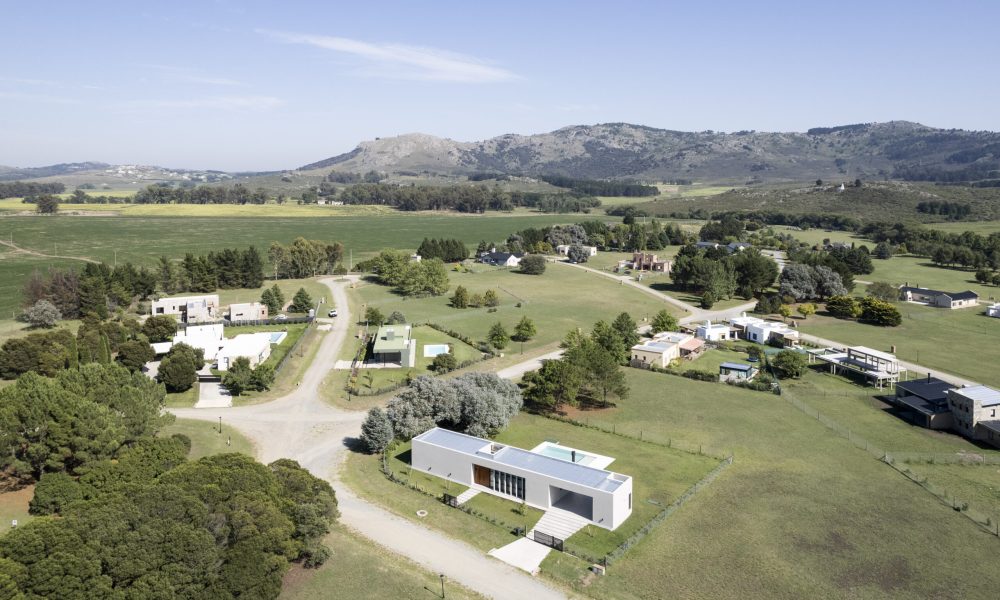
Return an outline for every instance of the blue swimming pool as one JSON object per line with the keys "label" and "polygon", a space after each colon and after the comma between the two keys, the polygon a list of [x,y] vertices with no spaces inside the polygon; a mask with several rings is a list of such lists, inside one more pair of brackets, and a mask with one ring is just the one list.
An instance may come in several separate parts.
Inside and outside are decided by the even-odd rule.
{"label": "blue swimming pool", "polygon": [[270,344],[280,344],[287,336],[287,332],[270,332]]}
{"label": "blue swimming pool", "polygon": [[[536,451],[537,453],[554,458],[569,462],[573,462],[573,458],[572,449],[551,445],[548,445]],[[576,451],[576,463],[584,465],[588,465],[593,461],[593,457],[580,451]]]}

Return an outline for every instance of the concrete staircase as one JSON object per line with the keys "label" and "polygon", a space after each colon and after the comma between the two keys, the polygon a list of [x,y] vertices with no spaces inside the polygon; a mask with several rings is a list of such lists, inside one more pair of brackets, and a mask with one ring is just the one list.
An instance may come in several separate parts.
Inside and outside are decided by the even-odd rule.
{"label": "concrete staircase", "polygon": [[480,493],[480,490],[476,490],[470,488],[458,496],[456,500],[459,506],[464,504]]}
{"label": "concrete staircase", "polygon": [[526,537],[533,540],[533,533],[536,530],[563,540],[566,540],[575,533],[590,523],[590,521],[573,513],[557,509],[550,509],[544,513],[542,517],[528,533]]}

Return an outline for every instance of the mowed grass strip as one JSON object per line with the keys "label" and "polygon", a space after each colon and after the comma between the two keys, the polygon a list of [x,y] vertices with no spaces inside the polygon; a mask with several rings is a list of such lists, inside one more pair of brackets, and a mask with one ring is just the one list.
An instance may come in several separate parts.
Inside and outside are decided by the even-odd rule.
{"label": "mowed grass strip", "polygon": [[162,429],[158,436],[163,437],[168,437],[176,433],[186,435],[191,441],[191,450],[188,456],[189,460],[196,460],[202,457],[211,455],[236,452],[255,457],[255,453],[252,442],[236,429],[227,425],[223,417],[222,428],[222,433],[219,433],[219,425],[217,421],[213,422],[188,419],[178,419],[172,424]]}
{"label": "mowed grass strip", "polygon": [[[440,597],[441,581],[438,574],[426,570],[412,562],[379,546],[341,526],[335,526],[323,541],[332,552],[330,559],[318,569],[307,569],[294,564],[285,576],[279,598],[283,600],[353,600],[361,598],[429,598]],[[470,599],[483,597],[447,579],[445,583],[446,598]]]}
{"label": "mowed grass strip", "polygon": [[26,524],[33,518],[28,511],[30,502],[33,497],[34,489],[34,484],[15,491],[9,491],[0,493],[0,536],[11,530],[13,521],[17,521],[18,526],[22,526]]}
{"label": "mowed grass strip", "polygon": [[926,492],[775,395],[640,371],[629,371],[632,396],[613,409],[588,413],[588,421],[661,440],[672,439],[734,450],[736,461],[720,477],[675,513],[604,576],[577,590],[597,598],[730,598],[874,597],[921,598],[938,594],[958,598],[993,598],[1000,574],[991,571],[973,578],[963,575],[961,565],[976,564],[996,552],[999,542]]}

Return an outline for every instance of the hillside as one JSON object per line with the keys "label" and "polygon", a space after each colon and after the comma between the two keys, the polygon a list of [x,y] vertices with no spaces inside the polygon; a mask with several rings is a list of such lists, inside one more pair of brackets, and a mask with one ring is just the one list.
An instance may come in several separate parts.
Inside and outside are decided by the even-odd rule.
{"label": "hillside", "polygon": [[652,201],[632,205],[643,214],[662,217],[697,215],[705,216],[722,211],[759,211],[789,214],[819,214],[848,216],[863,221],[942,222],[949,217],[918,211],[920,203],[944,202],[968,205],[971,212],[962,220],[1000,220],[1000,188],[975,188],[900,182],[871,182],[857,188],[849,185],[839,192],[839,185],[777,186],[766,188],[741,186],[711,197],[686,198],[664,196]]}
{"label": "hillside", "polygon": [[681,132],[621,123],[566,127],[552,132],[527,136],[510,134],[478,142],[459,142],[423,134],[411,134],[363,142],[350,152],[301,167],[300,171],[335,171],[362,173],[373,170],[391,173],[403,171],[455,175],[483,172],[536,175],[551,173],[583,178],[630,178],[667,181],[676,179],[700,181],[763,182],[895,177],[922,179],[980,179],[999,176],[994,171],[1000,168],[1000,133],[936,129],[904,121],[811,129],[807,132]]}

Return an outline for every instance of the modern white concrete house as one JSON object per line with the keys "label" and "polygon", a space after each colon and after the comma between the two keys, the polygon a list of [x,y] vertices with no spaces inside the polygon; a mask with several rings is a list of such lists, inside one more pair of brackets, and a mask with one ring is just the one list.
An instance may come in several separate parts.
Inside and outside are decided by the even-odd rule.
{"label": "modern white concrete house", "polygon": [[985,314],[990,317],[1000,318],[1000,303],[995,303],[987,308]]}
{"label": "modern white concrete house", "polygon": [[219,350],[225,343],[224,328],[223,324],[211,324],[213,325],[190,326],[180,330],[173,338],[173,344],[183,343],[194,348],[203,350],[205,359],[209,361],[215,360]]}
{"label": "modern white concrete house", "polygon": [[738,337],[741,333],[744,339],[762,344],[767,344],[772,340],[780,340],[784,346],[794,346],[798,344],[799,332],[789,327],[785,324],[774,321],[769,321],[743,313],[740,317],[730,318],[729,323]]}
{"label": "modern white concrete house", "polygon": [[[577,459],[576,450],[556,447],[568,451],[568,455],[551,450],[552,444],[539,446],[539,451],[531,451],[439,428],[433,428],[412,439],[411,468],[452,481],[479,491],[526,504],[544,511],[559,510],[570,512],[601,528],[613,530],[620,526],[632,513],[632,477],[587,465]],[[597,456],[579,452],[584,456]]]}
{"label": "modern white concrete house", "polygon": [[220,318],[219,307],[219,296],[215,294],[207,295],[162,298],[152,302],[151,309],[151,315],[155,316],[166,315],[172,315],[180,317],[180,322],[195,323],[216,320]]}
{"label": "modern white concrete house", "polygon": [[260,333],[241,334],[225,341],[223,346],[218,351],[216,357],[218,371],[227,371],[237,358],[247,358],[252,369],[269,358],[271,351],[271,334],[267,332]]}
{"label": "modern white concrete house", "polygon": [[241,303],[231,304],[229,310],[229,320],[234,323],[253,321],[265,320],[269,318],[268,309],[267,305],[257,302]]}
{"label": "modern white concrete house", "polygon": [[674,332],[661,332],[654,335],[651,340],[644,341],[630,348],[630,366],[649,369],[651,365],[660,368],[666,368],[673,360],[690,356],[699,352],[704,346],[704,341],[688,333]]}
{"label": "modern white concrete house", "polygon": [[736,339],[736,334],[730,326],[723,324],[714,324],[707,320],[702,324],[697,327],[695,333],[696,337],[705,341],[718,342]]}

